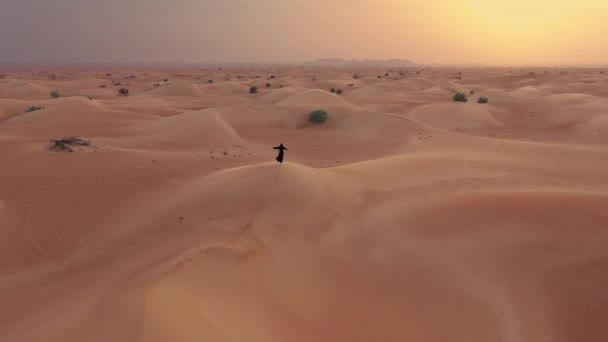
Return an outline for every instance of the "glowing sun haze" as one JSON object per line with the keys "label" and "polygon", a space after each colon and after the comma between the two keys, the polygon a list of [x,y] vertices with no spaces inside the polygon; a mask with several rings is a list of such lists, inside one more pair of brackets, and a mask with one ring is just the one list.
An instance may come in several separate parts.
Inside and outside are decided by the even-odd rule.
{"label": "glowing sun haze", "polygon": [[0,7],[0,61],[11,62],[254,62],[298,61],[329,57],[354,58],[407,58],[423,63],[605,63],[608,59],[608,0],[516,0],[502,1],[474,0],[369,0],[347,1],[307,0],[46,0],[2,0]]}

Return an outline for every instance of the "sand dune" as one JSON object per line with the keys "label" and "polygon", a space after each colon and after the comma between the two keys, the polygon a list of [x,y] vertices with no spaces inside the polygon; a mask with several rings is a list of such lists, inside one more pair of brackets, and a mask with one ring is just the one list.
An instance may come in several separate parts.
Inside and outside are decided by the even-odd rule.
{"label": "sand dune", "polygon": [[178,83],[174,84],[166,85],[150,91],[149,94],[159,96],[175,96],[192,97],[201,96],[202,92],[198,86],[194,84],[184,83]]}
{"label": "sand dune", "polygon": [[148,124],[139,126],[134,132],[129,132],[127,137],[113,139],[107,142],[115,146],[137,148],[158,149],[173,148],[177,147],[182,148],[220,148],[226,146],[232,146],[240,142],[241,139],[231,126],[224,122],[217,114],[215,109],[209,109],[183,113],[178,115],[158,119]]}
{"label": "sand dune", "polygon": [[[106,72],[101,65],[94,69],[59,68],[45,71],[7,70],[0,84],[0,286],[0,341],[329,341],[502,341],[603,342],[608,334],[604,317],[608,317],[608,148],[608,78],[591,69],[422,68],[398,70],[268,66],[196,69],[116,68]],[[91,140],[94,146],[76,147],[73,153],[47,151],[48,139],[74,135]],[[330,117],[322,124],[308,122],[309,111],[325,108]],[[283,142],[287,148],[285,164],[276,164],[273,146]],[[465,92],[470,102],[458,104],[451,99],[454,91]],[[328,92],[331,86],[345,90],[341,96]],[[259,85],[259,94],[248,94],[251,84]],[[117,94],[120,87],[129,87],[130,96]],[[489,97],[488,104],[476,103],[479,96]],[[52,100],[50,90],[56,90],[63,96]],[[45,109],[25,113],[31,105]]]}
{"label": "sand dune", "polygon": [[311,89],[291,96],[281,101],[276,104],[278,106],[309,106],[310,104],[314,104],[317,106],[326,106],[345,105],[349,105],[349,103],[337,95],[332,94],[326,91],[321,90],[317,89]]}

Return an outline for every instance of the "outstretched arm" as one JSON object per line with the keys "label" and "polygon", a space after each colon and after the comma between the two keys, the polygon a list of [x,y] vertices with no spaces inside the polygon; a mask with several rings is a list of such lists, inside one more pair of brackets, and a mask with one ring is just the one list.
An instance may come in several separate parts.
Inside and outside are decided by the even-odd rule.
{"label": "outstretched arm", "polygon": [[279,146],[275,147],[272,148],[274,149],[279,149],[281,147]]}
{"label": "outstretched arm", "polygon": [[284,148],[285,150],[289,150],[285,147]]}

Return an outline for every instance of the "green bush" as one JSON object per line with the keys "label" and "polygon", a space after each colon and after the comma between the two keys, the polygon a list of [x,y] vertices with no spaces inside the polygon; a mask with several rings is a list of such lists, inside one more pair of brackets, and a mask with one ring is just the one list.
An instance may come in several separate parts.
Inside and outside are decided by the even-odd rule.
{"label": "green bush", "polygon": [[336,94],[340,95],[341,93],[342,95],[343,91],[342,89],[338,89],[337,91],[336,89]]}
{"label": "green bush", "polygon": [[465,94],[464,93],[456,92],[453,96],[453,100],[457,102],[468,102],[468,100]]}
{"label": "green bush", "polygon": [[322,123],[326,121],[328,114],[325,110],[316,110],[309,113],[309,121],[315,123]]}
{"label": "green bush", "polygon": [[331,88],[330,91],[332,93],[336,93],[336,88]]}
{"label": "green bush", "polygon": [[250,94],[254,94],[258,92],[258,87],[256,86],[251,86],[249,90]]}
{"label": "green bush", "polygon": [[128,96],[129,94],[129,90],[125,88],[121,88],[119,91],[120,94],[124,96]]}
{"label": "green bush", "polygon": [[35,111],[43,109],[43,107],[39,106],[32,106],[25,111],[26,113]]}
{"label": "green bush", "polygon": [[209,79],[208,82],[210,84],[214,83],[215,82],[211,79]]}
{"label": "green bush", "polygon": [[478,99],[478,103],[480,103],[484,104],[489,102],[489,99],[485,97],[481,97]]}
{"label": "green bush", "polygon": [[266,86],[267,88],[271,88],[272,87],[271,83],[267,83]]}
{"label": "green bush", "polygon": [[60,94],[56,91],[54,91],[50,93],[51,97],[55,98],[59,98],[60,96]]}

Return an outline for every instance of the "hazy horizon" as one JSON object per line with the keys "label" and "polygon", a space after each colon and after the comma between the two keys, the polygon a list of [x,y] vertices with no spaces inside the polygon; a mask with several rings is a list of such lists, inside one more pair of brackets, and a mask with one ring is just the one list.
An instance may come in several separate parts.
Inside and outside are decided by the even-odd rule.
{"label": "hazy horizon", "polygon": [[57,0],[52,3],[42,0],[5,0],[0,17],[0,63],[52,63],[163,64],[296,63],[322,58],[363,59],[409,59],[420,64],[544,65],[605,65],[608,60],[608,49],[604,38],[608,31],[608,22],[603,19],[608,12],[608,3],[598,0],[582,0],[577,2],[540,0],[533,3],[522,0],[515,0],[508,3],[490,3],[479,0],[464,0],[456,6],[446,0],[429,1],[365,0],[345,5],[314,0],[294,0],[289,2],[274,0],[207,0],[133,0],[127,3],[114,0],[102,2],[70,0]]}

